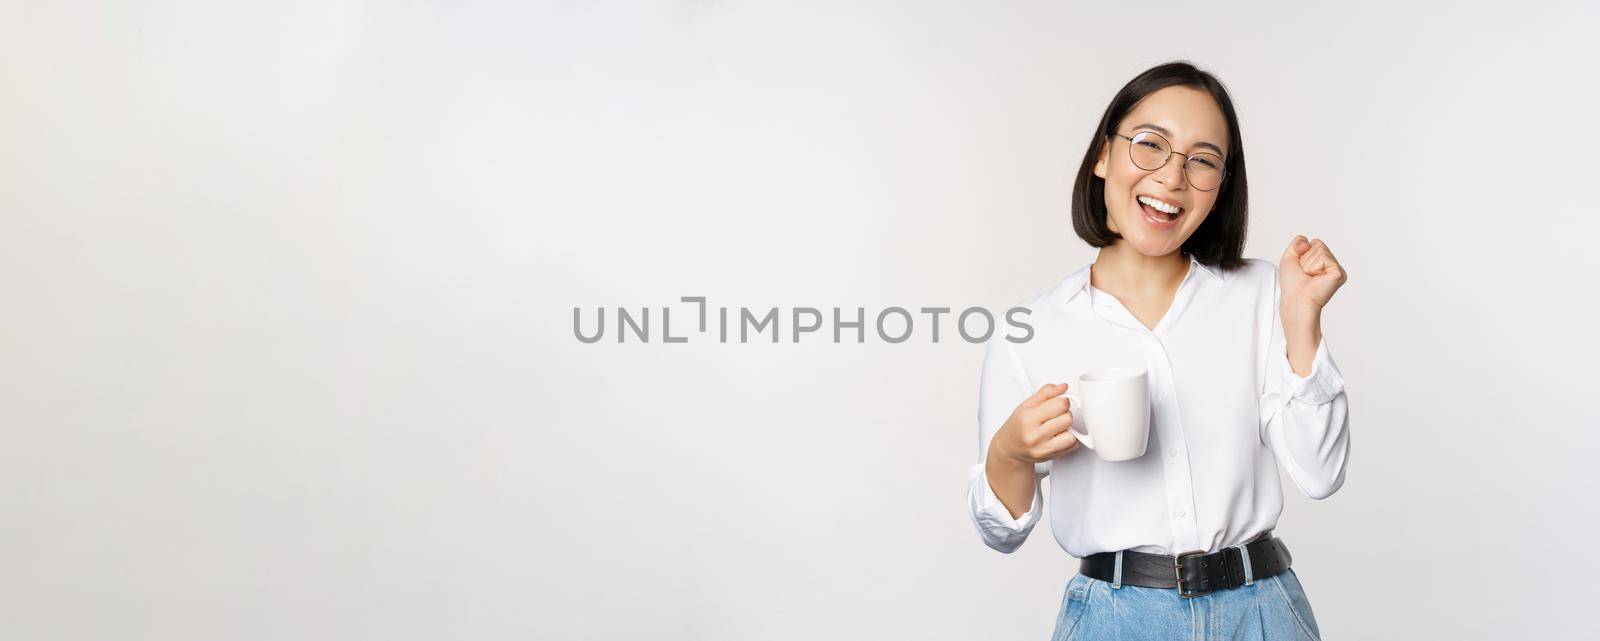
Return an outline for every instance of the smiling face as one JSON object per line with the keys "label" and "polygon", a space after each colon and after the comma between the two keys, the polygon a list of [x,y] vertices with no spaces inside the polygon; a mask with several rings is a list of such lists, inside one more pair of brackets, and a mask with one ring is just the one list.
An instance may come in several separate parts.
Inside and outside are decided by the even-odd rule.
{"label": "smiling face", "polygon": [[[1184,175],[1184,158],[1173,154],[1162,168],[1154,171],[1143,170],[1130,159],[1129,146],[1135,144],[1126,138],[1112,135],[1102,148],[1093,173],[1104,180],[1104,193],[1108,228],[1123,237],[1119,241],[1148,256],[1163,256],[1178,251],[1210,213],[1222,189],[1203,191],[1193,188]],[[1206,152],[1227,158],[1229,135],[1225,118],[1215,100],[1203,90],[1185,86],[1170,86],[1150,94],[1137,104],[1117,126],[1116,133],[1138,139],[1140,132],[1154,132],[1169,142],[1172,150],[1184,156],[1198,152]],[[1177,207],[1175,220],[1161,209],[1170,210]]]}

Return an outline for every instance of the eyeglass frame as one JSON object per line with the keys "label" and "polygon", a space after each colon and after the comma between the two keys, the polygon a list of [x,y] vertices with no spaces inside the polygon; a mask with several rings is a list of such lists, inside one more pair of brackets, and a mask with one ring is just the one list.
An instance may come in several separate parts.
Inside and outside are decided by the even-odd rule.
{"label": "eyeglass frame", "polygon": [[[1156,132],[1148,131],[1141,131],[1136,133],[1152,135],[1164,142],[1169,150],[1169,154],[1161,165],[1153,169],[1146,169],[1138,164],[1133,157],[1132,145],[1134,141],[1133,137],[1113,131],[1110,135],[1120,137],[1129,141],[1128,155],[1131,163],[1143,171],[1148,171],[1152,172],[1162,170],[1170,161],[1171,155],[1183,156],[1186,160],[1181,166],[1184,179],[1187,184],[1199,191],[1209,192],[1218,190],[1226,180],[1228,176],[1226,165],[1227,159],[1219,155],[1203,151],[1199,151],[1186,155],[1176,151],[1170,141]],[[1187,164],[1193,157],[1202,154],[1215,156],[1223,161],[1219,169],[1222,173],[1217,186],[1210,189],[1202,189],[1195,185],[1187,176]]]}

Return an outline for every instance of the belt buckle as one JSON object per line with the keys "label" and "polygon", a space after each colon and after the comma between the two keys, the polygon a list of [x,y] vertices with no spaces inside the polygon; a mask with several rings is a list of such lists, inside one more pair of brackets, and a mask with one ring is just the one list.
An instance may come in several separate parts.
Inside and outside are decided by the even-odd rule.
{"label": "belt buckle", "polygon": [[1194,552],[1181,553],[1174,556],[1174,572],[1177,585],[1176,588],[1181,598],[1193,598],[1210,594],[1213,590],[1206,590],[1202,592],[1186,593],[1184,586],[1184,580],[1182,574],[1182,566],[1184,558],[1199,555],[1204,555],[1205,551],[1192,551]]}

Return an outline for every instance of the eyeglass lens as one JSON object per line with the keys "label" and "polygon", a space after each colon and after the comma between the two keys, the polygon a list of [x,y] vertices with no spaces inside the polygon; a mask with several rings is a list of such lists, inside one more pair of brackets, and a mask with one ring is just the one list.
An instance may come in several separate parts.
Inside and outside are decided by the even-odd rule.
{"label": "eyeglass lens", "polygon": [[[1161,169],[1173,157],[1170,143],[1156,133],[1145,131],[1130,136],[1129,149],[1130,157],[1136,166],[1148,171]],[[1216,189],[1222,181],[1223,163],[1221,158],[1213,154],[1205,152],[1198,152],[1188,157],[1184,169],[1188,182],[1196,189],[1206,191]]]}

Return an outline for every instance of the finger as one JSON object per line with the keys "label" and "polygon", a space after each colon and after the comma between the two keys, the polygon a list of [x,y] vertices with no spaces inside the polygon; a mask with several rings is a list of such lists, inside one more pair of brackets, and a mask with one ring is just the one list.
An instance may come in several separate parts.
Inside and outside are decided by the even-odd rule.
{"label": "finger", "polygon": [[1318,253],[1325,253],[1331,255],[1331,251],[1323,241],[1319,239],[1312,239],[1306,252],[1307,254]]}
{"label": "finger", "polygon": [[1332,267],[1332,263],[1320,257],[1312,261],[1304,269],[1305,273],[1312,276],[1318,276],[1327,275]]}
{"label": "finger", "polygon": [[1306,252],[1300,259],[1300,265],[1303,271],[1308,274],[1320,274],[1330,261],[1330,256],[1326,251],[1316,248]]}
{"label": "finger", "polygon": [[1297,235],[1292,239],[1282,258],[1289,259],[1298,259],[1304,252],[1308,250],[1310,245],[1305,236],[1301,235]]}
{"label": "finger", "polygon": [[1051,398],[1059,396],[1066,388],[1066,384],[1052,383],[1043,386],[1021,404],[1028,407],[1036,407],[1041,403]]}
{"label": "finger", "polygon": [[1304,252],[1301,253],[1301,258],[1321,253],[1331,253],[1324,242],[1319,239],[1312,239],[1307,244]]}
{"label": "finger", "polygon": [[1302,258],[1302,269],[1309,274],[1319,274],[1326,273],[1329,269],[1337,267],[1337,262],[1330,251],[1324,246],[1316,246]]}
{"label": "finger", "polygon": [[1034,417],[1042,423],[1068,413],[1070,405],[1070,400],[1063,396],[1046,399],[1033,407]]}
{"label": "finger", "polygon": [[1335,261],[1330,261],[1323,271],[1320,275],[1328,276],[1337,280],[1342,284],[1345,279],[1345,274],[1341,266]]}
{"label": "finger", "polygon": [[1041,424],[1041,428],[1044,434],[1050,437],[1058,436],[1062,433],[1068,431],[1074,422],[1074,415],[1070,412],[1066,412],[1061,415],[1045,421]]}
{"label": "finger", "polygon": [[1047,451],[1050,458],[1054,458],[1074,451],[1081,446],[1081,442],[1074,433],[1069,430],[1060,433],[1046,442]]}
{"label": "finger", "polygon": [[1320,255],[1323,262],[1318,273],[1333,275],[1340,278],[1344,278],[1344,272],[1341,264],[1328,246],[1320,241],[1316,241],[1316,246],[1312,250]]}

